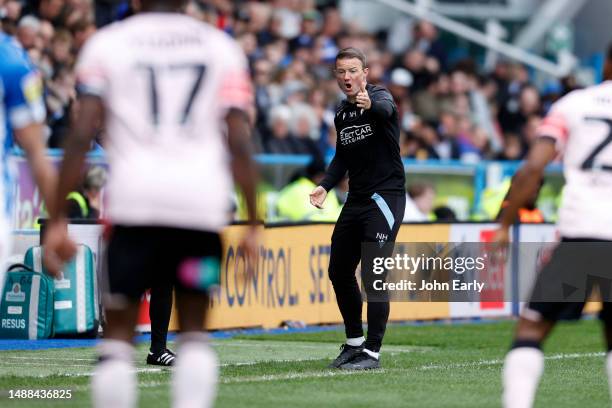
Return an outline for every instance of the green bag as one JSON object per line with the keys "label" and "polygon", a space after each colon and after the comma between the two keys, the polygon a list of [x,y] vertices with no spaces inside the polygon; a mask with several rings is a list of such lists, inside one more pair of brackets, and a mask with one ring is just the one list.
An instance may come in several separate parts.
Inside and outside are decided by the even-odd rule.
{"label": "green bag", "polygon": [[45,339],[53,336],[54,294],[54,287],[53,280],[46,275],[35,271],[25,265],[17,264],[11,266],[7,273],[0,302],[0,338],[7,339]]}
{"label": "green bag", "polygon": [[[96,337],[99,325],[99,307],[97,281],[96,277],[94,255],[88,246],[80,244],[77,248],[77,253],[74,259],[65,264],[64,269],[58,278],[54,279],[54,332],[56,337],[69,337],[80,336]],[[24,263],[36,270],[44,270],[42,263],[42,247],[36,246],[29,249],[26,253]]]}

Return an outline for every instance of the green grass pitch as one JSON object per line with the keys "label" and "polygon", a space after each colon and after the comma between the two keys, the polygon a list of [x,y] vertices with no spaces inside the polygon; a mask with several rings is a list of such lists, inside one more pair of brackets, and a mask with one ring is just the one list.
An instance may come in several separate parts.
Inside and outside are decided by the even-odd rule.
{"label": "green grass pitch", "polygon": [[[340,331],[243,336],[227,340],[212,340],[220,359],[221,373],[217,407],[370,407],[380,406],[425,407],[500,407],[501,371],[504,355],[509,345],[514,324],[506,320],[494,323],[410,326],[406,325],[391,325],[388,329],[381,359],[385,369],[361,373],[350,373],[327,369],[326,365],[337,353],[344,336]],[[95,358],[93,347],[28,351],[0,351],[0,407],[81,407],[90,405],[89,378]],[[536,401],[536,407],[610,407],[604,363],[603,342],[599,323],[595,319],[577,323],[559,325],[545,346],[546,368]],[[146,345],[138,347],[139,407],[152,408],[170,406],[170,370],[145,365]],[[8,399],[9,389],[72,389],[72,400],[24,400]]]}

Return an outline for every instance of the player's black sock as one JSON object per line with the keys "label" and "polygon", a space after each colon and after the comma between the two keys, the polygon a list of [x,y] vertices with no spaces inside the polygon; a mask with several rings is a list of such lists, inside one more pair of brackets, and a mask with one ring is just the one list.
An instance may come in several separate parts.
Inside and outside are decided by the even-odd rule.
{"label": "player's black sock", "polygon": [[388,302],[368,302],[367,314],[368,324],[368,331],[366,340],[364,347],[369,350],[378,353],[381,347],[383,338],[386,328],[390,307]]}
{"label": "player's black sock", "polygon": [[612,320],[609,316],[610,313],[608,309],[608,305],[606,302],[604,309],[600,314],[600,317],[604,323],[604,332],[607,348],[608,353],[612,352],[612,323],[609,321]]}
{"label": "player's black sock", "polygon": [[510,348],[512,350],[517,348],[526,347],[534,348],[540,350],[541,350],[541,341],[522,339],[515,339]]}
{"label": "player's black sock", "polygon": [[172,284],[160,285],[154,286],[151,290],[149,313],[151,324],[151,344],[150,351],[155,354],[160,354],[167,348],[166,344],[169,324],[172,306]]}

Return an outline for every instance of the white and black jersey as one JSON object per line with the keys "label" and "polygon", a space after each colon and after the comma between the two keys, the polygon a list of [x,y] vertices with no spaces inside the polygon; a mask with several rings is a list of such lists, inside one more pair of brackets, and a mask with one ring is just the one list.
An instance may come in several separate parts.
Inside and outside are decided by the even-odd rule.
{"label": "white and black jersey", "polygon": [[538,130],[539,137],[554,139],[559,153],[563,156],[564,174],[566,182],[559,212],[559,230],[562,236],[568,238],[588,238],[612,240],[612,167],[612,81],[607,81],[601,84],[569,93],[554,104]]}
{"label": "white and black jersey", "polygon": [[252,103],[252,92],[246,59],[239,45],[224,32],[181,13],[141,13],[102,29],[87,42],[78,60],[76,72],[80,92],[100,97],[105,105],[106,145],[110,170],[107,191],[108,202],[107,215],[111,223],[132,226],[161,226],[213,231],[221,229],[228,221],[232,184],[224,118],[229,108],[248,109]]}

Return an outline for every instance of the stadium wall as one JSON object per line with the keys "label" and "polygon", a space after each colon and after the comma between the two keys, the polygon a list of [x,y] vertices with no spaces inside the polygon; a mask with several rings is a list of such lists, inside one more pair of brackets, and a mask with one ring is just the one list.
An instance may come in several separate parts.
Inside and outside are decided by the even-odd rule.
{"label": "stadium wall", "polygon": [[[208,329],[222,329],[242,327],[279,327],[284,321],[300,321],[310,324],[340,323],[342,319],[337,307],[332,287],[327,275],[333,224],[313,224],[265,228],[257,266],[250,271],[247,270],[244,254],[237,247],[244,226],[231,226],[222,233],[225,246],[221,269],[221,286],[212,299],[212,309],[208,322]],[[392,304],[390,320],[408,320],[450,318],[448,302],[404,302]],[[449,234],[449,225],[403,225],[399,232],[398,241],[415,241],[424,242],[447,241]],[[148,314],[143,310],[141,324],[146,325],[148,321]],[[171,329],[176,328],[176,320],[172,318]],[[368,310],[364,306],[364,319]]]}
{"label": "stadium wall", "polygon": [[[327,275],[333,224],[303,224],[299,225],[266,225],[262,232],[262,240],[257,265],[247,268],[245,257],[238,245],[244,226],[234,225],[223,230],[224,251],[221,266],[220,284],[211,299],[211,313],[207,323],[209,329],[223,329],[257,327],[274,328],[288,321],[299,321],[308,324],[332,324],[341,322],[332,287]],[[510,316],[517,314],[522,304],[518,294],[529,291],[538,268],[539,252],[515,252],[505,263],[489,273],[489,286],[501,292],[495,298],[509,300],[504,302],[394,302],[391,308],[390,321]],[[399,231],[397,242],[490,242],[498,225],[491,223],[457,223],[453,224],[403,224]],[[512,230],[513,241],[541,244],[543,248],[559,239],[554,224],[516,225]],[[99,255],[102,245],[100,225],[70,225],[69,232],[77,241],[88,244]],[[38,244],[38,234],[30,229],[14,232],[14,249],[11,261],[18,263],[29,246]],[[139,330],[144,331],[151,329],[148,314],[148,296],[144,296],[139,321]],[[598,310],[598,304],[594,303],[586,310],[593,312]],[[177,329],[174,311],[170,329]],[[367,305],[364,309],[364,322],[367,309]]]}
{"label": "stadium wall", "polygon": [[[237,247],[243,226],[231,226],[224,231],[223,238],[225,243],[224,256],[221,267],[221,285],[212,300],[212,311],[208,323],[208,329],[222,329],[242,327],[277,327],[286,321],[301,321],[308,324],[325,324],[342,322],[327,273],[333,224],[307,224],[294,226],[266,227],[263,232],[263,244],[260,250],[258,265],[248,272],[244,255]],[[507,263],[491,275],[491,279],[499,279],[495,286],[504,293],[502,297],[514,300],[506,302],[394,302],[391,307],[390,320],[397,321],[477,317],[492,317],[509,316],[517,313],[520,306],[518,299],[518,285],[516,268],[532,269],[532,272],[521,274],[535,276],[537,265],[535,258],[521,263],[509,256]],[[497,225],[492,223],[472,224],[403,224],[399,231],[397,242],[486,242],[491,240]],[[512,231],[520,240],[522,228],[525,228],[525,242],[554,242],[557,232],[553,225],[533,226],[518,226]],[[149,317],[144,308],[141,322],[145,328]],[[176,329],[176,322],[173,318],[171,327]],[[365,320],[367,309],[365,305],[363,315]],[[520,282],[529,286],[532,282]]]}

